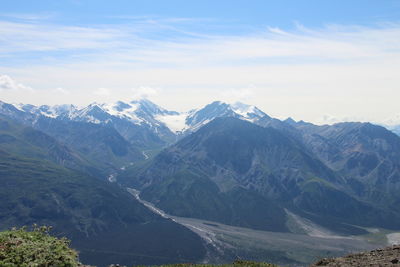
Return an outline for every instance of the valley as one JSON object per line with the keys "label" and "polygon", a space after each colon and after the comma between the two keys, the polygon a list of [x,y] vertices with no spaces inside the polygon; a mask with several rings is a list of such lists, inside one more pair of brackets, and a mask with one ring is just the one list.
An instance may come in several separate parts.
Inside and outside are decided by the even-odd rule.
{"label": "valley", "polygon": [[[128,103],[94,104],[79,109],[70,105],[51,106],[14,105],[0,102],[0,162],[3,170],[0,175],[5,186],[0,191],[0,224],[2,228],[33,223],[51,224],[58,234],[65,233],[79,251],[83,262],[103,266],[107,263],[159,264],[182,262],[227,263],[239,259],[262,261],[293,266],[305,266],[323,257],[332,257],[399,243],[400,199],[397,193],[400,188],[400,137],[381,126],[365,123],[352,122],[321,126],[301,121],[275,119],[253,106],[237,103],[233,105],[215,101],[202,108],[184,113],[166,110],[147,100],[136,100]],[[15,199],[6,195],[14,191]]]}
{"label": "valley", "polygon": [[131,188],[126,189],[141,203],[155,213],[172,220],[186,227],[200,236],[207,244],[207,254],[204,263],[226,263],[231,262],[237,259],[244,259],[262,262],[269,262],[281,265],[290,266],[307,266],[321,258],[330,257],[336,257],[359,251],[364,251],[395,244],[399,237],[400,233],[395,233],[387,234],[387,239],[384,238],[378,241],[375,237],[381,235],[386,230],[380,229],[372,230],[370,234],[363,236],[344,236],[334,235],[330,232],[324,232],[321,227],[296,216],[298,225],[305,233],[304,234],[284,233],[254,230],[252,229],[227,225],[212,221],[174,216],[168,214],[154,206],[153,204],[144,200],[140,199],[140,192]]}
{"label": "valley", "polygon": [[400,75],[400,0],[364,1],[256,0],[242,1],[220,0],[134,0],[95,1],[91,0],[1,0],[0,19],[0,266],[93,267],[141,266],[156,267],[296,267],[327,266],[358,267],[369,261],[379,264],[400,264]]}

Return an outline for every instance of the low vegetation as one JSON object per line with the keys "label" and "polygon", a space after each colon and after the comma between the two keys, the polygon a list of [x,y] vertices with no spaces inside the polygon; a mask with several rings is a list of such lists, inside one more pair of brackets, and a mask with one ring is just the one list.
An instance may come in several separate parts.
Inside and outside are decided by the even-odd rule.
{"label": "low vegetation", "polygon": [[50,235],[49,234],[50,227],[42,226],[43,227],[34,226],[32,230],[28,232],[26,228],[14,229],[8,231],[0,232],[0,266],[9,267],[17,266],[22,267],[44,266],[49,267],[53,266],[62,267],[72,267],[79,266],[77,252],[69,247],[69,240],[62,238],[57,238]]}
{"label": "low vegetation", "polygon": [[[69,247],[70,243],[69,239],[53,237],[49,233],[51,227],[34,225],[30,231],[25,227],[19,228],[14,228],[8,231],[0,232],[0,267],[7,267],[85,267],[78,260],[78,253],[73,249]],[[400,246],[393,246],[368,252],[353,254],[343,257],[330,259],[326,258],[316,262],[313,266],[362,266],[366,263],[372,263],[381,266],[385,265],[398,264],[400,261]],[[277,267],[276,265],[260,262],[255,262],[240,260],[236,260],[233,264],[214,265],[186,263],[180,264],[161,265],[156,267],[253,267]],[[123,267],[119,265],[111,265],[108,267]]]}
{"label": "low vegetation", "polygon": [[[0,266],[5,267],[65,267],[73,267],[84,266],[78,262],[78,252],[69,247],[70,241],[65,238],[57,238],[49,234],[51,227],[34,225],[30,231],[25,227],[12,229],[7,231],[0,232]],[[273,267],[277,265],[239,260],[231,264],[217,265],[221,267],[226,267],[230,266],[237,267],[243,266],[250,267]],[[209,267],[214,265],[194,264],[187,263],[188,264],[161,265],[160,267],[184,267],[188,266],[201,267]],[[115,267],[121,265],[110,265]]]}

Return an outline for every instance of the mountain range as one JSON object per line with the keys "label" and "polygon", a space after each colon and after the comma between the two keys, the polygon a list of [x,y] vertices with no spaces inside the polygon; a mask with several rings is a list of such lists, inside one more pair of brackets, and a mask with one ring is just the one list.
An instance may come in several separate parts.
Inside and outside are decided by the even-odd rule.
{"label": "mountain range", "polygon": [[42,132],[0,116],[0,180],[2,185],[0,189],[0,229],[15,227],[30,226],[34,224],[53,226],[56,235],[69,237],[72,241],[72,245],[81,252],[81,261],[102,266],[117,262],[128,264],[135,262],[142,264],[170,263],[194,261],[204,258],[205,250],[202,240],[186,228],[151,212],[130,195],[124,188],[94,176],[89,175],[85,168],[90,168],[90,162],[52,137]]}
{"label": "mountain range", "polygon": [[[351,131],[338,138],[346,144],[345,149],[337,145],[329,151],[322,151],[314,144],[299,141],[289,135],[270,127],[265,128],[236,118],[216,118],[196,132],[164,150],[146,165],[125,173],[125,180],[130,185],[141,189],[143,198],[154,203],[162,209],[177,216],[198,218],[255,229],[274,231],[291,231],[287,226],[288,215],[286,211],[300,215],[336,232],[358,234],[364,232],[363,227],[377,227],[398,229],[400,220],[399,197],[396,192],[400,183],[397,156],[388,159],[369,147],[370,143],[381,143],[390,154],[398,153],[399,137],[379,126],[372,126],[369,133],[357,133],[359,140],[355,140]],[[327,154],[334,156],[332,162],[322,157]],[[362,144],[366,136],[371,139]],[[348,139],[353,142],[349,144],[342,139]],[[365,152],[361,149],[360,145],[365,145]],[[316,140],[322,137],[313,136]],[[371,137],[372,132],[377,135]],[[371,125],[362,125],[367,128]]]}
{"label": "mountain range", "polygon": [[[141,235],[144,239],[159,235],[166,241],[173,236],[165,234],[167,228],[183,238],[180,242],[197,251],[175,247],[165,252],[164,257],[197,260],[205,255],[204,241],[187,229],[170,220],[166,220],[152,213],[127,193],[125,187],[140,190],[140,198],[149,202],[170,215],[200,219],[264,231],[303,233],[302,225],[293,221],[293,215],[337,234],[348,235],[366,234],[369,228],[400,229],[400,137],[386,128],[369,123],[349,122],[326,125],[316,125],[291,119],[281,120],[271,117],[256,107],[240,103],[231,104],[215,101],[202,108],[184,112],[168,111],[145,99],[128,102],[119,101],[113,104],[91,104],[82,108],[71,105],[41,106],[0,103],[0,158],[2,162],[2,178],[6,186],[1,189],[2,198],[0,222],[1,228],[39,221],[55,225],[59,232],[66,232],[78,247],[86,250],[88,262],[93,262],[101,252],[90,253],[90,249],[98,248],[97,244],[104,244],[112,234],[123,235],[124,231]],[[119,257],[128,261],[134,258],[140,263],[163,263],[163,261],[130,255]],[[163,247],[149,241],[144,249],[152,255]],[[114,256],[127,254],[135,245],[123,249],[124,240],[116,249]],[[154,228],[137,229],[154,221]],[[15,198],[7,197],[13,191]],[[21,208],[10,209],[13,205]]]}
{"label": "mountain range", "polygon": [[[272,123],[276,127],[284,122],[286,127],[296,122],[290,118],[284,121],[272,118],[256,107],[238,102],[232,104],[228,104],[220,101],[213,102],[201,108],[191,110],[187,112],[170,111],[163,108],[146,99],[134,100],[128,103],[121,101],[111,104],[105,104],[93,103],[85,107],[80,108],[71,104],[48,106],[49,105],[36,106],[29,104],[10,104],[0,101],[0,113],[9,115],[15,119],[26,122],[30,121],[34,126],[38,118],[50,118],[65,121],[87,122],[102,125],[109,125],[116,129],[120,135],[130,142],[140,146],[150,148],[160,146],[164,146],[173,143],[181,137],[197,130],[207,123],[218,117],[233,117],[248,121],[264,127]],[[398,132],[398,126],[387,126],[388,129],[396,133]]]}
{"label": "mountain range", "polygon": [[[146,146],[159,144],[163,142],[170,143],[175,141],[175,136],[187,132],[192,132],[198,129],[205,124],[217,117],[223,117],[227,116],[255,122],[267,115],[256,107],[248,105],[242,103],[228,104],[218,101],[216,101],[202,108],[180,113],[175,111],[169,111],[160,107],[146,99],[132,101],[128,103],[120,101],[113,104],[103,104],[93,103],[83,108],[79,108],[73,105],[63,105],[47,106],[49,105],[36,106],[28,104],[21,104],[11,105],[0,101],[0,110],[2,114],[7,114],[19,120],[28,121],[35,125],[37,119],[45,117],[65,121],[89,122],[94,124],[111,125],[125,138],[129,141]],[[150,135],[153,139],[149,139],[149,136],[145,136],[133,135],[132,132],[142,131],[142,134]]]}

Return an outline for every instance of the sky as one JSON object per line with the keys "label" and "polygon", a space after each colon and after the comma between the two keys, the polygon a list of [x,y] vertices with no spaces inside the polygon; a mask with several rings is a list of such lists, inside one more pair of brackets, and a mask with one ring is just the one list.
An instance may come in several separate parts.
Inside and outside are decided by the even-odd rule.
{"label": "sky", "polygon": [[400,124],[400,4],[400,0],[228,0],[167,0],[115,0],[111,1],[91,0],[24,0],[1,0],[0,11],[0,100],[13,103],[48,104],[71,103],[82,106],[94,102],[127,101],[145,96],[166,109],[181,111],[198,108],[216,100],[231,102],[239,101],[257,106],[271,116],[283,119],[289,117],[321,124],[342,121],[369,121],[386,124]]}

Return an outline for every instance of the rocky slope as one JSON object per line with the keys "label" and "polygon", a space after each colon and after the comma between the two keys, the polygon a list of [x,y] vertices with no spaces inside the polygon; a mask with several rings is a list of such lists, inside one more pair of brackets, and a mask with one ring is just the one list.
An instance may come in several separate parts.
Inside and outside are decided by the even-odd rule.
{"label": "rocky slope", "polygon": [[349,267],[372,266],[400,266],[400,246],[398,245],[396,246],[388,247],[383,249],[379,249],[368,252],[357,253],[348,255],[344,257],[329,259],[321,259],[310,267],[324,266],[339,267]]}
{"label": "rocky slope", "polygon": [[367,123],[340,123],[332,125],[317,126],[307,123],[299,123],[294,126],[300,131],[302,143],[328,167],[345,177],[349,188],[356,196],[364,201],[372,201],[378,205],[389,207],[396,212],[400,211],[398,192],[400,189],[400,138],[396,135],[383,127]]}

